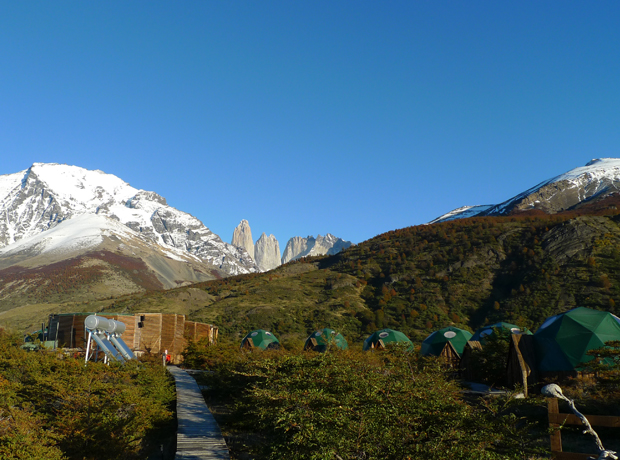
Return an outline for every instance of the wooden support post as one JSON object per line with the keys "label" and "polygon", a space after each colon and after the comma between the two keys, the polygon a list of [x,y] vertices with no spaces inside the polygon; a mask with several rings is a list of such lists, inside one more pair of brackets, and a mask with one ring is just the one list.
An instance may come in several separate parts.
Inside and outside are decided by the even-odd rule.
{"label": "wooden support post", "polygon": [[559,414],[558,399],[556,398],[550,398],[548,401],[548,412],[550,421],[549,424],[550,428],[554,430],[552,432],[550,435],[551,451],[553,456],[553,452],[562,452],[562,445],[561,434],[559,429],[560,425],[556,423],[552,423],[552,418],[551,414]]}

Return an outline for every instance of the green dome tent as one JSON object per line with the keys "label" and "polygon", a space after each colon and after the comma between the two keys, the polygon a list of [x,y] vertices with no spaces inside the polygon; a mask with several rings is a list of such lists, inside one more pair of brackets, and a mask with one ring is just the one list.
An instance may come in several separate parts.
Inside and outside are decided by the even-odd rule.
{"label": "green dome tent", "polygon": [[445,347],[449,342],[460,357],[468,340],[472,339],[472,335],[470,332],[454,327],[450,326],[434,332],[430,335],[422,342],[421,351],[421,356],[440,356]]}
{"label": "green dome tent", "polygon": [[364,342],[363,349],[365,351],[372,349],[380,349],[385,348],[387,344],[406,343],[410,344],[409,350],[413,350],[413,344],[407,336],[401,332],[386,328],[375,332],[368,337]]}
{"label": "green dome tent", "polygon": [[280,345],[279,341],[271,332],[260,329],[252,331],[246,335],[243,339],[241,343],[241,349],[255,349],[257,348],[262,350],[273,349],[279,349]]}
{"label": "green dome tent", "polygon": [[567,312],[548,318],[534,334],[535,347],[539,371],[544,372],[561,372],[578,370],[579,366],[594,358],[587,355],[587,351],[603,347],[606,341],[620,340],[620,319],[611,313],[579,307]]}
{"label": "green dome tent", "polygon": [[494,333],[494,329],[504,329],[509,331],[512,333],[519,333],[528,335],[532,335],[532,332],[527,328],[523,327],[513,324],[505,322],[499,322],[484,326],[476,331],[470,340],[473,341],[480,341],[483,345],[485,341],[484,338]]}
{"label": "green dome tent", "polygon": [[304,350],[311,350],[319,352],[326,352],[330,344],[342,350],[348,349],[348,344],[345,338],[334,330],[329,328],[323,328],[325,329],[318,330],[309,336],[304,345]]}

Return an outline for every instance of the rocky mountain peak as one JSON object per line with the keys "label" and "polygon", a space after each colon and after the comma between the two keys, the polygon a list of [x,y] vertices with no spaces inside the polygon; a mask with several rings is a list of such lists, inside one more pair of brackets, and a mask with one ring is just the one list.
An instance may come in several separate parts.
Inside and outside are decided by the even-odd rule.
{"label": "rocky mountain peak", "polygon": [[243,218],[240,223],[235,229],[233,233],[232,240],[232,245],[238,247],[244,248],[255,261],[255,252],[254,245],[252,237],[251,229],[248,221]]}
{"label": "rocky mountain peak", "polygon": [[138,193],[127,201],[126,206],[130,208],[139,208],[141,202],[150,202],[157,203],[161,205],[167,206],[167,200],[154,192],[140,190]]}
{"label": "rocky mountain peak", "polygon": [[505,215],[515,212],[538,210],[550,214],[573,209],[586,203],[600,201],[612,195],[620,193],[620,158],[599,158],[590,160],[584,167],[578,167],[543,182],[497,205],[473,206],[464,206],[441,216],[430,223],[460,218],[490,215]]}
{"label": "rocky mountain peak", "polygon": [[287,243],[282,259],[283,264],[303,257],[330,254],[335,254],[349,247],[352,243],[337,237],[329,233],[324,236],[319,235],[315,239],[312,235],[305,238],[299,237],[292,237]]}
{"label": "rocky mountain peak", "polygon": [[256,262],[260,271],[263,272],[273,269],[281,265],[280,252],[279,243],[273,234],[268,236],[263,232],[261,236],[257,241],[255,245],[255,252]]}

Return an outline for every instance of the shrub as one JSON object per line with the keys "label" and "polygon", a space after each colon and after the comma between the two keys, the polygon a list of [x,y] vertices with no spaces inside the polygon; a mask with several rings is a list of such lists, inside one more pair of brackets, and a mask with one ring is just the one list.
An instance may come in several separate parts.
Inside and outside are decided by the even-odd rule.
{"label": "shrub", "polygon": [[248,354],[231,365],[219,367],[209,378],[214,391],[228,390],[228,395],[237,394],[236,428],[251,431],[261,442],[253,453],[254,458],[319,459],[472,459],[526,458],[523,453],[529,442],[529,424],[496,403],[472,405],[463,400],[458,385],[448,379],[436,360],[418,360],[417,356],[396,347],[387,351],[366,353],[352,351],[326,354],[277,352]]}
{"label": "shrub", "polygon": [[170,429],[174,416],[169,406],[175,401],[175,390],[169,374],[160,366],[145,365],[137,362],[107,366],[102,363],[88,363],[72,358],[62,358],[46,351],[27,352],[16,346],[15,337],[0,332],[0,458],[103,459],[113,458],[132,459],[144,458],[155,444],[158,448],[161,436]]}

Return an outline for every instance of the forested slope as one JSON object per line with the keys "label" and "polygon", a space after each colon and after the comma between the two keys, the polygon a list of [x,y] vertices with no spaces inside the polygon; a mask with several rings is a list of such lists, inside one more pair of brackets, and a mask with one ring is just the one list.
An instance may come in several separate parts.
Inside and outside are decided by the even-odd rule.
{"label": "forested slope", "polygon": [[286,337],[300,339],[316,328],[327,326],[337,328],[354,340],[382,326],[398,329],[414,338],[421,339],[433,330],[450,324],[470,329],[501,319],[536,329],[547,316],[578,306],[616,311],[616,301],[620,301],[620,220],[615,209],[605,208],[553,215],[519,215],[504,217],[484,217],[411,227],[388,232],[346,250],[335,256],[312,258],[290,263],[268,273],[238,276],[171,290],[126,297],[109,302],[103,307],[107,310],[134,311],[181,311],[194,319],[217,324],[223,333],[236,337],[254,328],[267,328]]}

